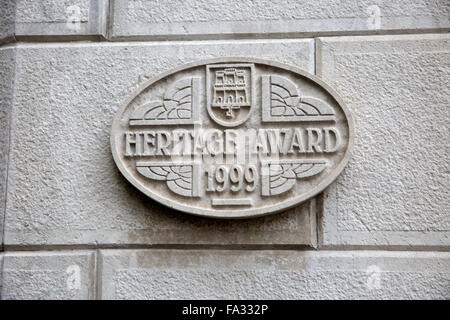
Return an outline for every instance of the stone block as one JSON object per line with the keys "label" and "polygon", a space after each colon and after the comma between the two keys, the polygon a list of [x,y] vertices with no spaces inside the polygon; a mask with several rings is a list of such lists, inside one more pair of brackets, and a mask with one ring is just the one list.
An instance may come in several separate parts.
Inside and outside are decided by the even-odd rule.
{"label": "stone block", "polygon": [[60,1],[44,0],[37,1],[31,0],[19,0],[16,2],[15,15],[15,35],[19,40],[23,37],[46,36],[70,36],[75,38],[82,36],[99,36],[104,37],[106,33],[107,17],[109,4],[108,0],[64,0]]}
{"label": "stone block", "polygon": [[0,44],[7,42],[10,42],[14,40],[15,13],[16,0],[4,0],[0,2]]}
{"label": "stone block", "polygon": [[3,269],[3,285],[1,297],[4,300],[34,300],[55,299],[60,300],[77,299],[95,299],[95,293],[94,285],[95,275],[95,253],[86,251],[72,251],[70,252],[9,252],[4,254]]}
{"label": "stone block", "polygon": [[351,33],[400,32],[418,32],[449,29],[450,25],[448,18],[448,7],[445,0],[405,0],[397,1],[381,0],[377,1],[369,0],[356,2],[352,0],[336,1],[332,0],[312,1],[234,0],[227,1],[215,0],[186,1],[178,0],[163,1],[127,0],[112,0],[111,37],[117,40],[125,38],[158,39],[193,37],[201,38],[224,37],[274,36],[279,37],[325,34],[329,35]]}
{"label": "stone block", "polygon": [[450,38],[447,34],[437,35],[420,35],[322,38],[317,42],[317,74],[337,90],[354,114],[355,122],[355,146],[349,165],[324,194],[320,231],[321,244],[328,246],[352,245],[403,246],[429,246],[446,247],[450,246],[449,183],[449,166],[450,148],[449,129],[450,107],[449,78]]}
{"label": "stone block", "polygon": [[182,244],[225,244],[316,245],[316,221],[314,200],[284,213],[266,217],[245,220],[229,221],[200,218],[173,211],[149,199],[126,181],[114,164],[110,148],[110,131],[113,117],[120,105],[145,79],[191,61],[222,56],[246,56],[272,59],[297,66],[309,72],[314,73],[314,49],[312,40],[227,41],[150,43],[23,44],[17,46],[17,64],[9,176],[5,236],[5,245],[11,249],[16,246],[37,245],[97,244],[121,246],[129,244],[153,245]]}
{"label": "stone block", "polygon": [[1,295],[3,283],[3,259],[4,253],[2,252],[0,252],[0,300],[2,299],[2,295]]}
{"label": "stone block", "polygon": [[156,250],[102,250],[99,266],[102,274],[99,286],[101,299],[450,299],[450,253],[441,252],[333,251],[264,251]]}
{"label": "stone block", "polygon": [[9,144],[10,130],[10,121],[13,98],[14,86],[15,64],[15,50],[12,48],[2,48],[0,51],[0,79],[2,79],[2,84],[0,88],[0,248],[3,244],[3,228],[5,208],[8,165]]}

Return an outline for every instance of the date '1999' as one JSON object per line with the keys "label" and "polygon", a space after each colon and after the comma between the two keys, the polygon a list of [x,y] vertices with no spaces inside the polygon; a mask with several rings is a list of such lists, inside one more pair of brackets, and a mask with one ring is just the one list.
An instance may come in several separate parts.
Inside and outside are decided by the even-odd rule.
{"label": "date '1999'", "polygon": [[207,185],[206,192],[222,192],[229,189],[233,192],[240,192],[244,187],[247,192],[253,192],[258,184],[258,175],[256,166],[252,165],[245,166],[235,165],[228,166],[226,165],[220,165],[219,167],[211,166],[206,170],[207,180]]}

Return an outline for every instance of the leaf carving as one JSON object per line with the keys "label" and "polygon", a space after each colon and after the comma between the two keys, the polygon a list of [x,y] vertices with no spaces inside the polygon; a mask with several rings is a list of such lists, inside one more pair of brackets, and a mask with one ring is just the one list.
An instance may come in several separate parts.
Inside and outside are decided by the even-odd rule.
{"label": "leaf carving", "polygon": [[177,121],[182,120],[195,120],[193,116],[198,107],[197,102],[199,91],[199,87],[200,79],[195,77],[191,78],[186,78],[176,81],[165,93],[162,101],[150,101],[136,108],[130,115],[130,125],[142,125],[161,124],[165,123],[170,124],[177,124]]}
{"label": "leaf carving", "polygon": [[335,111],[323,100],[316,98],[302,95],[300,91],[294,83],[286,77],[276,75],[262,76],[263,102],[263,121],[297,121],[320,120],[320,119],[329,120],[334,119]]}
{"label": "leaf carving", "polygon": [[173,192],[179,195],[187,197],[199,197],[198,178],[198,169],[199,165],[195,163],[186,165],[186,164],[156,163],[142,162],[136,162],[136,168],[139,173],[149,179],[162,181],[166,181],[168,188]]}
{"label": "leaf carving", "polygon": [[275,161],[263,164],[262,169],[262,195],[265,196],[277,195],[288,191],[296,184],[296,180],[313,176],[322,172],[327,166],[327,160],[323,159],[313,159],[309,160],[297,160]]}

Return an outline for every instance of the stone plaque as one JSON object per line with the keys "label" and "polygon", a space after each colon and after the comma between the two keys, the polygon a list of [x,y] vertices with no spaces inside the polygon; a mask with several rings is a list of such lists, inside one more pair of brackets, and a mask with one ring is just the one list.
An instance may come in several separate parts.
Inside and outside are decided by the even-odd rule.
{"label": "stone plaque", "polygon": [[145,83],[132,94],[118,111],[112,125],[111,140],[112,153],[119,170],[136,187],[151,198],[171,208],[192,214],[221,218],[239,218],[259,216],[285,210],[318,194],[336,178],[347,163],[353,141],[353,123],[350,113],[334,90],[317,77],[294,67],[274,62],[251,58],[222,58],[191,63],[155,77]]}

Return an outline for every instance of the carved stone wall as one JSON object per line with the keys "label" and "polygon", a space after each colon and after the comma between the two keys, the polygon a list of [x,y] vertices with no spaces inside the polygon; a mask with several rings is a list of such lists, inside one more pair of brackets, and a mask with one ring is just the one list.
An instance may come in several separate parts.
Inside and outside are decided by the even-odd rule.
{"label": "carved stone wall", "polygon": [[[7,0],[0,2],[0,228],[0,294],[2,299],[90,299],[227,298],[270,299],[321,298],[450,299],[450,198],[449,187],[450,49],[448,6],[445,0],[365,1],[246,1],[197,1],[91,0],[55,1]],[[109,146],[112,121],[127,97],[151,79],[185,64],[239,56],[242,61],[264,60],[292,66],[318,77],[337,92],[354,118],[354,146],[349,162],[338,178],[316,196],[296,206],[273,215],[235,220],[222,220],[185,214],[150,199],[125,179],[116,166]],[[261,107],[261,122],[281,127],[304,121],[340,121],[326,99],[317,99],[290,76],[250,62],[242,64],[193,69],[141,92],[129,117],[130,125],[158,126],[163,129],[174,124],[190,125],[207,113],[217,123],[237,125],[253,118],[244,111],[252,108],[254,97]],[[286,160],[261,165],[274,176],[262,181],[261,200],[279,195],[295,193],[297,180],[327,170],[328,160],[322,158],[307,162]],[[201,195],[191,179],[196,165],[150,166],[144,161],[136,161],[135,169],[142,177],[159,183],[160,188],[182,199]],[[226,74],[241,79],[231,100],[203,82]],[[256,89],[247,85],[258,68]],[[197,106],[206,103],[212,108],[198,115]]]}

